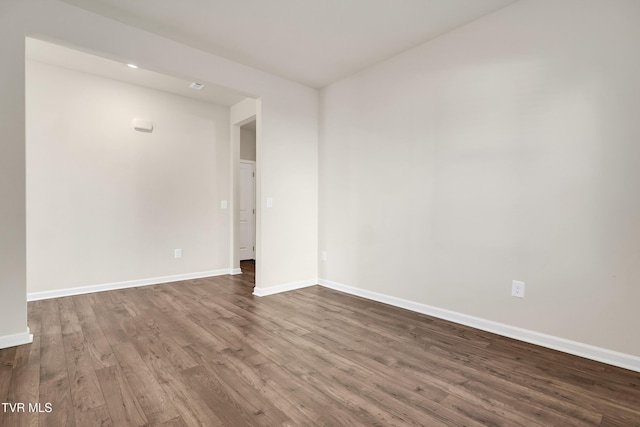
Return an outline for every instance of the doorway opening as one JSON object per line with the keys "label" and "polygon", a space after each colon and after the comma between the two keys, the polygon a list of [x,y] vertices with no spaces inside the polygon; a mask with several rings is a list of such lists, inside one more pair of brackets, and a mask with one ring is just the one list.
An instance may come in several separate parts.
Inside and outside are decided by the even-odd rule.
{"label": "doorway opening", "polygon": [[231,229],[232,233],[231,246],[231,266],[232,274],[246,274],[245,280],[253,285],[254,289],[260,286],[261,280],[261,212],[259,208],[261,197],[261,159],[261,98],[247,98],[241,102],[231,107],[230,111],[231,137],[231,162],[232,168],[231,193],[232,197],[231,204],[232,208]]}
{"label": "doorway opening", "polygon": [[239,186],[240,193],[239,202],[239,213],[240,241],[239,243],[240,267],[243,273],[248,275],[254,285],[255,283],[256,237],[256,211],[257,207],[256,200],[256,119],[240,126],[240,159],[239,169],[240,173]]}

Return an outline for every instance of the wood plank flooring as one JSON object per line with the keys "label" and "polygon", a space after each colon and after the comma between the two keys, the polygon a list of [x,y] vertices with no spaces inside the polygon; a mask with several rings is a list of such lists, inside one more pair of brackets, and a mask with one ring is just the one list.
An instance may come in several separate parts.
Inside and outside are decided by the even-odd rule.
{"label": "wood plank flooring", "polygon": [[[0,350],[0,402],[40,403],[42,412],[13,412],[0,408],[0,426],[360,426],[640,426],[640,374],[538,347],[316,286],[263,298],[252,297],[253,263],[243,263],[243,274],[76,296],[29,303],[29,324],[34,334],[33,344]],[[44,403],[51,403],[53,411],[46,413]]]}

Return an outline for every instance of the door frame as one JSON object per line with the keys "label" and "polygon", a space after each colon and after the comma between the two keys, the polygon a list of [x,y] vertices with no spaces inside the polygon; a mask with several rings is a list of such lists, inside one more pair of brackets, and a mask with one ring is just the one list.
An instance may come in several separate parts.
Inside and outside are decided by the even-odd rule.
{"label": "door frame", "polygon": [[[261,166],[262,138],[261,98],[256,98],[255,107],[252,114],[247,114],[234,120],[233,113],[231,118],[230,147],[231,174],[230,185],[230,206],[231,210],[230,221],[231,236],[230,241],[230,274],[241,274],[239,255],[239,199],[240,195],[239,186],[240,142],[240,127],[252,121],[256,120],[256,178],[255,182],[256,198],[256,206],[262,201],[261,192]],[[255,248],[255,287],[259,288],[262,282],[261,253],[261,210],[256,207]]]}

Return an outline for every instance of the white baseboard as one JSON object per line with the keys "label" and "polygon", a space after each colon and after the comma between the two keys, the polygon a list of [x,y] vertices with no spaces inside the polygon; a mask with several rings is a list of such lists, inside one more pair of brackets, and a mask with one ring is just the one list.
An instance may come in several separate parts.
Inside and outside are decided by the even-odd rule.
{"label": "white baseboard", "polygon": [[2,336],[0,336],[0,349],[2,349],[30,343],[33,341],[33,336],[30,332],[29,328],[27,327],[26,331],[22,333]]}
{"label": "white baseboard", "polygon": [[[623,368],[640,372],[640,357],[610,350],[537,332],[456,312],[359,288],[354,287],[323,279],[311,279],[263,288],[254,287],[253,295],[261,297],[312,286],[318,284],[328,288],[413,311],[504,336]],[[27,300],[32,301],[120,289],[231,274],[241,274],[240,269],[222,269],[200,272],[96,285],[28,293]],[[27,332],[0,337],[0,349],[30,343],[34,340],[27,327]]]}
{"label": "white baseboard", "polygon": [[143,279],[103,284],[77,287],[56,290],[35,292],[27,293],[27,301],[32,301],[48,299],[69,296],[98,292],[120,289],[160,284],[178,281],[195,279],[215,276],[226,275],[231,273],[230,269],[223,269],[208,271]]}
{"label": "white baseboard", "polygon": [[270,287],[266,288],[262,288],[254,287],[253,295],[261,297],[275,294],[288,291],[299,289],[311,286],[317,285],[317,282],[314,278],[309,280],[299,281]]}
{"label": "white baseboard", "polygon": [[415,302],[326,280],[320,278],[317,283],[328,288],[413,311],[504,336],[597,361],[635,371],[640,373],[640,357],[614,351],[549,335],[496,322]]}

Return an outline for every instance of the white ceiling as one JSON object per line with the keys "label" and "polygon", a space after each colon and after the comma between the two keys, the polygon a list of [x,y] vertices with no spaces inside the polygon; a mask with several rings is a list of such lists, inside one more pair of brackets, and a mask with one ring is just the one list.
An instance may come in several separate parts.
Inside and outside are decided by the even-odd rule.
{"label": "white ceiling", "polygon": [[324,86],[517,1],[513,0],[180,0],[61,0],[122,22],[247,65],[317,88]]}
{"label": "white ceiling", "polygon": [[246,97],[228,89],[205,82],[205,87],[199,91],[188,88],[192,82],[141,69],[131,69],[126,64],[64,47],[32,38],[26,38],[25,55],[27,59],[33,60],[104,77],[146,87],[217,104],[229,106],[238,103]]}

